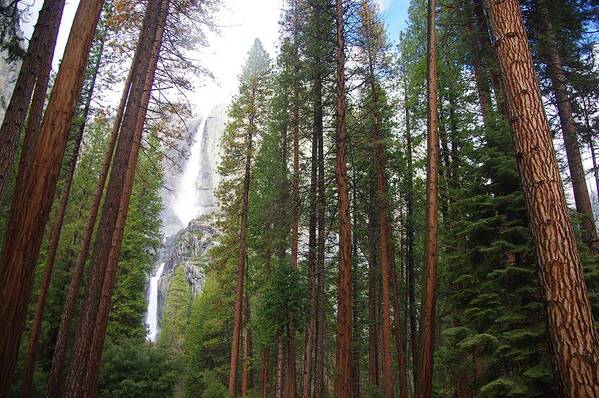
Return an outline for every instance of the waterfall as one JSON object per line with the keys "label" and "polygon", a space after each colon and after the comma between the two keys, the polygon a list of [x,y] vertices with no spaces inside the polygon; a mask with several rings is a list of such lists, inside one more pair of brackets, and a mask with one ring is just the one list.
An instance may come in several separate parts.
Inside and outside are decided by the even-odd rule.
{"label": "waterfall", "polygon": [[[164,206],[163,215],[163,231],[165,238],[159,250],[159,255],[153,269],[153,273],[149,279],[146,323],[149,328],[148,340],[155,341],[160,333],[160,321],[172,275],[177,267],[184,266],[183,262],[195,255],[192,251],[204,247],[197,241],[196,245],[183,249],[178,239],[184,239],[185,231],[192,225],[192,221],[201,216],[212,213],[217,208],[214,190],[218,183],[217,165],[220,161],[219,144],[225,128],[226,114],[226,106],[221,104],[212,108],[201,117],[190,121],[188,132],[192,139],[186,138],[180,143],[189,146],[188,156],[184,159],[179,152],[171,152],[169,155],[183,164],[182,170],[177,168],[169,168],[167,161],[164,165],[166,177],[162,197]],[[201,289],[201,272],[187,267],[186,277],[197,295]],[[159,283],[161,277],[163,282]]]}
{"label": "waterfall", "polygon": [[173,210],[183,226],[187,226],[189,222],[200,214],[201,204],[199,198],[199,190],[198,181],[203,163],[202,160],[205,151],[202,151],[205,141],[204,137],[205,128],[208,116],[204,116],[195,134],[195,139],[191,149],[189,158],[178,190],[177,191]]}
{"label": "waterfall", "polygon": [[155,342],[157,337],[158,331],[158,283],[163,273],[164,269],[165,263],[161,263],[157,270],[155,275],[151,277],[150,281],[149,290],[149,300],[148,307],[147,318],[146,322],[149,327],[148,339],[153,342]]}

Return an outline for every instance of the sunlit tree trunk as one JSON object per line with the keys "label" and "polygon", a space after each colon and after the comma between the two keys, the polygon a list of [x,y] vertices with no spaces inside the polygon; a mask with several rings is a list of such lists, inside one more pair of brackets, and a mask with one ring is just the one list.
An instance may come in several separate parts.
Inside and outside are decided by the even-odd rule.
{"label": "sunlit tree trunk", "polygon": [[496,40],[495,46],[505,90],[517,159],[530,222],[538,265],[540,287],[544,302],[556,384],[564,397],[599,397],[599,336],[596,329],[583,276],[580,257],[578,252],[551,137],[551,132],[544,109],[538,81],[534,69],[518,0],[489,0],[488,4],[492,29]]}
{"label": "sunlit tree trunk", "polygon": [[427,170],[425,220],[425,246],[424,271],[420,335],[420,365],[418,371],[419,380],[416,384],[416,397],[421,398],[428,398],[432,396],[433,352],[434,354],[436,292],[437,254],[437,243],[439,196],[439,130],[437,76],[436,11],[436,0],[429,0],[428,4],[427,89]]}

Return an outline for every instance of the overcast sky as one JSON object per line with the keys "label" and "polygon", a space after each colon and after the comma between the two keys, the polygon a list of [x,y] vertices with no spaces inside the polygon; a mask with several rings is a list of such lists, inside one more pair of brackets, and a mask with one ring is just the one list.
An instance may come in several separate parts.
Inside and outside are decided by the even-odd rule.
{"label": "overcast sky", "polygon": [[[227,102],[237,89],[237,79],[246,55],[255,38],[259,38],[272,58],[276,57],[276,51],[279,34],[279,21],[283,0],[223,0],[223,5],[216,19],[220,27],[220,34],[211,35],[209,39],[210,47],[201,50],[197,57],[215,76],[215,82],[203,80],[189,97],[196,111],[200,115],[219,102]],[[394,42],[405,25],[409,0],[376,0],[379,4],[391,38]],[[67,0],[56,51],[54,65],[55,71],[64,50],[73,18],[78,4],[78,0]],[[30,37],[42,0],[30,0],[33,5],[30,10],[31,14],[28,22],[22,26],[26,37]]]}

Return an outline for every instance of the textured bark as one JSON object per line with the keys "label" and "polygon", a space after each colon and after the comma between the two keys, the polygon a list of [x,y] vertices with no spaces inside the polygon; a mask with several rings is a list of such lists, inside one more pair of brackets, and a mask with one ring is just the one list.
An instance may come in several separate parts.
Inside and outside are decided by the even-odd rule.
{"label": "textured bark", "polygon": [[564,397],[599,397],[599,368],[598,364],[599,336],[595,327],[570,218],[552,142],[550,129],[543,105],[539,86],[535,74],[519,4],[517,0],[488,1],[491,24],[496,41],[496,52],[505,89],[518,164],[530,222],[538,265],[540,287],[544,301],[556,383]]}
{"label": "textured bark", "polygon": [[4,246],[0,263],[0,318],[7,327],[0,328],[0,397],[6,394],[14,367],[26,313],[27,304],[30,298],[36,262],[43,237],[43,231],[47,222],[73,116],[77,95],[82,87],[86,63],[94,32],[101,11],[102,1],[98,0],[81,3],[78,8],[67,44],[64,57],[43,120],[39,137],[27,168],[19,171],[6,230]]}
{"label": "textured bark", "polygon": [[435,326],[437,252],[438,215],[439,201],[439,128],[437,78],[436,8],[436,0],[428,0],[428,18],[427,83],[427,173],[425,219],[425,247],[424,270],[420,336],[420,366],[418,372],[419,379],[416,385],[416,397],[421,398],[428,398],[432,396],[432,382]]}
{"label": "textured bark", "polygon": [[[66,0],[45,0],[41,9],[25,56],[9,103],[0,130],[0,187],[0,204],[2,203],[19,141],[20,131],[31,108],[27,129],[30,133],[39,131],[46,95],[52,59],[64,6]],[[36,94],[34,98],[38,99],[30,104],[35,86]],[[21,151],[26,155],[31,151]]]}
{"label": "textured bark", "polygon": [[100,50],[92,69],[93,73],[86,95],[81,122],[78,127],[73,149],[61,198],[60,203],[50,234],[50,239],[47,257],[35,311],[34,319],[32,323],[27,350],[24,361],[20,390],[21,397],[27,397],[31,396],[32,379],[34,371],[38,340],[42,322],[42,317],[54,266],[57,251],[60,240],[64,218],[69,199],[72,184],[76,168],[87,119],[91,106],[96,81],[102,57],[102,51],[104,42],[101,38]]}
{"label": "textured bark", "polygon": [[315,348],[314,391],[314,397],[319,398],[323,397],[324,391],[324,345],[325,323],[325,311],[324,307],[325,293],[325,233],[325,207],[326,203],[325,188],[324,145],[322,82],[322,75],[319,70],[315,80],[315,123],[317,124],[318,152],[318,177],[317,234],[316,283],[316,316],[315,333],[316,337]]}
{"label": "textured bark", "polygon": [[573,116],[572,104],[568,95],[566,84],[566,77],[560,55],[557,46],[556,34],[551,23],[546,5],[542,0],[538,0],[538,5],[542,19],[544,34],[542,41],[542,51],[554,94],[564,141],[576,208],[581,218],[582,234],[582,239],[589,248],[593,254],[599,254],[599,245],[590,198],[586,182],[586,177],[579,146],[575,122]]}
{"label": "textured bark", "polygon": [[237,282],[235,296],[236,298],[231,351],[229,381],[229,394],[234,397],[237,395],[237,373],[238,368],[240,339],[243,308],[242,307],[244,292],[244,283],[246,271],[247,249],[247,237],[249,202],[249,196],[251,176],[252,153],[253,139],[256,131],[256,127],[254,123],[254,115],[249,115],[249,125],[246,137],[245,147],[245,164],[242,197],[242,208],[240,232],[240,242],[237,275]]}
{"label": "textured bark", "polygon": [[153,46],[159,21],[160,0],[153,0],[147,4],[139,41],[139,54],[133,67],[134,69],[128,101],[124,115],[108,183],[91,259],[89,275],[81,308],[81,312],[73,348],[73,357],[69,370],[65,387],[65,397],[79,397],[83,391],[83,382],[86,376],[96,323],[102,299],[106,300],[105,277],[113,270],[107,270],[111,263],[111,256],[118,255],[119,247],[114,247],[113,238],[119,231],[119,219],[126,216],[126,210],[121,210],[122,199],[125,197],[126,183],[130,169],[130,161],[136,146],[136,134],[146,79],[146,73],[149,68]]}
{"label": "textured bark", "polygon": [[336,30],[337,46],[336,55],[337,65],[336,120],[337,144],[336,167],[336,178],[338,195],[339,217],[339,272],[337,318],[337,340],[335,390],[337,397],[350,397],[352,389],[351,381],[352,371],[352,260],[352,238],[349,196],[349,185],[347,171],[346,153],[345,102],[345,39],[344,8],[342,0],[336,0],[336,12],[337,26]]}
{"label": "textured bark", "polygon": [[170,1],[166,0],[160,0],[160,12],[158,22],[154,34],[148,67],[144,74],[144,84],[141,102],[134,132],[134,140],[130,155],[126,177],[124,181],[123,191],[119,207],[119,212],[112,239],[111,250],[106,268],[100,301],[97,313],[88,362],[88,367],[85,382],[85,396],[95,397],[97,390],[103,348],[111,305],[111,300],[118,269],[118,260],[125,229],[131,194],[135,178],[142,137],[160,52]]}
{"label": "textured bark", "polygon": [[[102,165],[102,169],[97,182],[95,191],[83,235],[81,247],[73,267],[70,283],[62,314],[54,350],[51,369],[48,378],[48,384],[46,393],[47,397],[54,398],[60,396],[60,376],[63,366],[70,323],[76,303],[81,279],[93,235],[96,220],[113,156],[114,149],[118,138],[121,124],[131,85],[133,68],[131,68],[128,75],[113,126]],[[136,53],[134,59],[138,58]]]}

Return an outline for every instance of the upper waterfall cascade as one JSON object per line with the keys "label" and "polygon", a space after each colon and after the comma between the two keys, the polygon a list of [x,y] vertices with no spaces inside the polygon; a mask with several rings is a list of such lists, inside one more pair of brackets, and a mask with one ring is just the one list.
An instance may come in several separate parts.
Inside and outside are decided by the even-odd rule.
{"label": "upper waterfall cascade", "polygon": [[[158,258],[148,285],[148,310],[146,321],[149,330],[148,339],[155,342],[160,332],[161,317],[171,279],[176,267],[184,266],[187,280],[194,294],[199,294],[203,286],[203,271],[188,261],[199,255],[205,254],[212,243],[216,232],[211,226],[201,221],[201,217],[213,213],[217,207],[214,190],[218,183],[217,167],[219,160],[219,146],[226,120],[226,107],[221,105],[215,107],[205,115],[190,122],[188,128],[189,135],[177,144],[183,151],[172,149],[168,151],[165,163],[165,185],[163,191],[163,231],[165,239],[159,251]],[[178,160],[178,164],[173,164],[172,159]]]}

